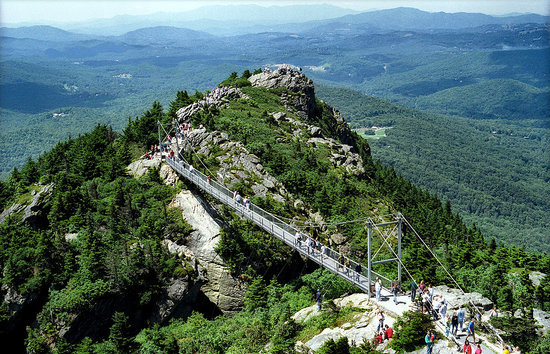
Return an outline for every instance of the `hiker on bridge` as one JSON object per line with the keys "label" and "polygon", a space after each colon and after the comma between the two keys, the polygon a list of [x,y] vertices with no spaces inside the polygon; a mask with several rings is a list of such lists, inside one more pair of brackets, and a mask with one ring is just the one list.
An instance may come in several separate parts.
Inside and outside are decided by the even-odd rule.
{"label": "hiker on bridge", "polygon": [[[357,263],[355,268],[356,274],[356,280],[359,281],[361,272],[362,271],[361,264],[359,263]],[[370,284],[369,285],[370,287]]]}
{"label": "hiker on bridge", "polygon": [[295,235],[296,239],[296,244],[299,246],[297,247],[301,247],[302,235],[301,231],[299,230],[297,230]]}

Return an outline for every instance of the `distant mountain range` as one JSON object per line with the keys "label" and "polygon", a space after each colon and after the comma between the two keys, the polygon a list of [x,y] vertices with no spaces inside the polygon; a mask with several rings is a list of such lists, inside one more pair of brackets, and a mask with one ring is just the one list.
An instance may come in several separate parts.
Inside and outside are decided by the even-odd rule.
{"label": "distant mountain range", "polygon": [[[534,14],[527,14],[497,17],[478,13],[446,13],[442,12],[432,13],[405,7],[359,13],[351,10],[329,5],[302,5],[263,7],[255,5],[203,7],[192,11],[179,13],[158,13],[150,15],[131,16],[127,15],[78,23],[60,24],[55,25],[67,31],[83,34],[118,36],[130,31],[148,27],[171,26],[206,32],[218,36],[227,36],[251,33],[270,32],[302,32],[322,28],[346,28],[358,30],[364,27],[386,31],[402,30],[457,29],[471,28],[491,24],[506,25],[510,24],[533,23],[543,24],[550,22],[550,17]],[[2,36],[24,38],[46,39],[56,35],[53,31],[45,32],[41,38],[35,38],[32,33],[34,26],[25,26],[26,30],[15,32],[2,28]],[[59,33],[61,37],[66,35]]]}

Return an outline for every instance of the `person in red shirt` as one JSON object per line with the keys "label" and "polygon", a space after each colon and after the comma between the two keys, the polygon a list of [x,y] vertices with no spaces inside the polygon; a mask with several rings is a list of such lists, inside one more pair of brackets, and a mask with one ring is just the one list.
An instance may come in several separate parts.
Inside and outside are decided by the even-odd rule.
{"label": "person in red shirt", "polygon": [[472,354],[472,348],[468,340],[466,340],[464,346],[463,353],[466,354]]}
{"label": "person in red shirt", "polygon": [[393,329],[386,324],[385,327],[386,338],[389,339],[391,339],[393,335]]}
{"label": "person in red shirt", "polygon": [[379,344],[383,342],[383,339],[380,333],[376,333],[375,337],[374,338],[374,342],[375,344]]}

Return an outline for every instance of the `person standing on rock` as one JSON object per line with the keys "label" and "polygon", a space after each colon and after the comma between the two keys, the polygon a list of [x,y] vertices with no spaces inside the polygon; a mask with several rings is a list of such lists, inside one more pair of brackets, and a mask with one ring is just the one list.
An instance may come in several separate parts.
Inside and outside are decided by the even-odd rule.
{"label": "person standing on rock", "polygon": [[458,326],[458,317],[456,312],[454,312],[451,318],[451,331],[452,335],[456,337]]}
{"label": "person standing on rock", "polygon": [[410,284],[411,296],[411,302],[414,302],[416,297],[416,290],[418,289],[418,285],[416,283],[414,279],[413,279]]}
{"label": "person standing on rock", "polygon": [[472,349],[470,344],[468,340],[466,338],[465,343],[463,349],[463,353],[466,354],[472,354]]}
{"label": "person standing on rock", "polygon": [[427,333],[425,337],[425,341],[427,346],[427,349],[426,354],[431,354],[432,352],[433,347],[434,343],[434,337],[431,331],[427,329]]}
{"label": "person standing on rock", "polygon": [[442,299],[441,301],[441,305],[439,311],[440,315],[442,319],[445,319],[447,314],[447,305]]}
{"label": "person standing on rock", "polygon": [[476,319],[472,318],[468,326],[467,331],[467,335],[466,339],[468,339],[470,336],[471,334],[473,337],[473,342],[474,344],[476,342],[475,337],[475,320]]}
{"label": "person standing on rock", "polygon": [[425,288],[426,290],[426,285],[425,285],[423,280],[421,280],[419,287],[419,288],[422,294],[423,293],[424,293]]}
{"label": "person standing on rock", "polygon": [[317,302],[319,312],[321,310],[322,302],[322,298],[323,296],[319,289],[318,288],[315,297],[316,302]]}
{"label": "person standing on rock", "polygon": [[394,302],[397,306],[398,303],[397,298],[398,290],[399,292],[398,282],[394,282],[392,285],[392,290]]}
{"label": "person standing on rock", "polygon": [[459,311],[458,309],[457,316],[458,324],[460,328],[460,331],[463,332],[463,324],[465,316],[465,311],[462,306],[459,306]]}
{"label": "person standing on rock", "polygon": [[377,328],[377,332],[384,329],[384,323],[385,317],[382,311],[380,310],[379,310],[377,315],[379,323]]}
{"label": "person standing on rock", "polygon": [[482,349],[480,344],[477,344],[477,348],[476,349],[475,354],[482,354]]}

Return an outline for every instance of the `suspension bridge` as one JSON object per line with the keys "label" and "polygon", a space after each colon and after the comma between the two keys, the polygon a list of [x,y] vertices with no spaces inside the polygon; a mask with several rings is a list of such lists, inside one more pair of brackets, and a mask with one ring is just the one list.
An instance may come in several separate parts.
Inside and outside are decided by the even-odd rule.
{"label": "suspension bridge", "polygon": [[[163,143],[161,137],[161,125],[159,121],[159,146],[174,145],[170,148],[177,152],[171,156],[166,156],[165,161],[175,172],[240,215],[275,237],[296,251],[304,257],[314,262],[343,279],[356,286],[368,295],[369,299],[374,292],[373,276],[379,277],[382,286],[381,295],[385,300],[392,296],[389,289],[392,284],[392,280],[372,270],[373,265],[396,261],[398,265],[398,284],[401,284],[402,270],[405,270],[410,278],[414,279],[403,264],[401,258],[402,223],[408,225],[462,292],[464,291],[432,251],[424,242],[408,221],[399,213],[394,216],[396,220],[376,223],[370,218],[366,218],[368,244],[367,267],[346,257],[335,250],[325,246],[321,250],[310,246],[307,237],[300,240],[297,236],[299,229],[292,225],[282,220],[282,218],[266,211],[251,202],[244,204],[234,198],[234,192],[194,168],[180,155],[179,138],[175,138],[175,143],[169,144]],[[412,302],[409,296],[399,296],[399,305],[394,306],[392,301],[377,302],[378,306],[397,316],[402,315],[404,311],[411,310]],[[390,249],[394,257],[374,262],[372,260],[385,244]],[[374,229],[383,241],[376,253],[372,256],[371,247],[371,234]],[[397,252],[390,246],[389,239],[397,228]],[[441,333],[445,333],[445,326],[439,321],[435,321],[435,326]],[[395,225],[394,230],[385,233],[379,228],[391,225]],[[493,348],[482,345],[485,353],[495,352]],[[452,340],[458,345],[464,344],[459,337]],[[497,337],[503,343],[497,332],[493,329]],[[481,315],[478,309],[474,305],[475,310]],[[344,264],[343,259],[347,259]]]}

